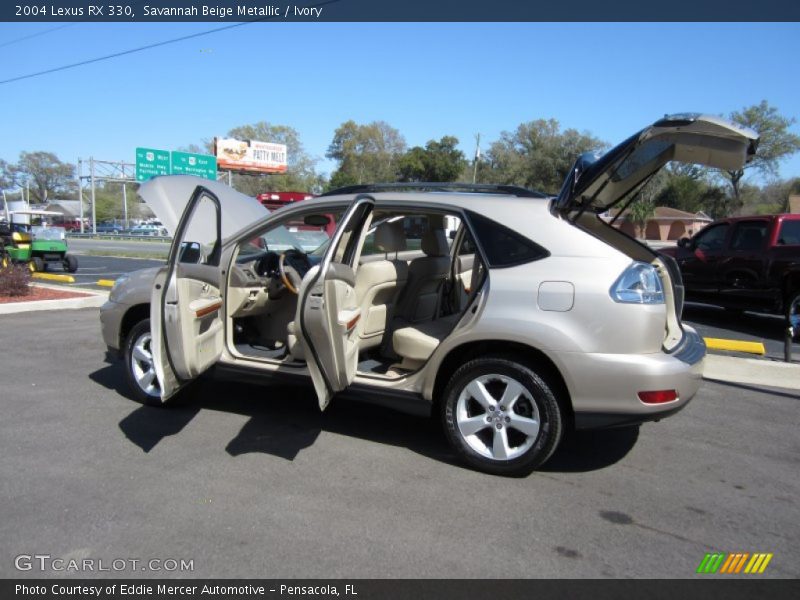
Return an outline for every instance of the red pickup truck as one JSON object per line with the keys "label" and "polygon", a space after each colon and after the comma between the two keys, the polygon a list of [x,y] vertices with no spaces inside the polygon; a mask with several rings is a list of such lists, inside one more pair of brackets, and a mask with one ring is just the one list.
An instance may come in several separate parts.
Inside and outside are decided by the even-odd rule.
{"label": "red pickup truck", "polygon": [[679,240],[677,247],[665,248],[659,251],[676,259],[682,275],[687,300],[701,302],[739,310],[750,310],[783,314],[794,321],[800,311],[800,214],[780,214],[731,218],[718,221],[707,226],[693,237]]}

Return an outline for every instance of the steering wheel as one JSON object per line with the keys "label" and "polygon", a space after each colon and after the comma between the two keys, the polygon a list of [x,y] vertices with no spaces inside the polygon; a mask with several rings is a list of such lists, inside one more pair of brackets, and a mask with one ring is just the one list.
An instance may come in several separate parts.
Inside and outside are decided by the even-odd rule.
{"label": "steering wheel", "polygon": [[[278,269],[281,280],[285,287],[292,293],[297,295],[303,276],[310,270],[311,266],[310,262],[306,254],[296,249],[291,249],[282,253],[279,258]],[[301,267],[302,273],[300,271],[297,267]],[[302,266],[297,263],[302,261]]]}

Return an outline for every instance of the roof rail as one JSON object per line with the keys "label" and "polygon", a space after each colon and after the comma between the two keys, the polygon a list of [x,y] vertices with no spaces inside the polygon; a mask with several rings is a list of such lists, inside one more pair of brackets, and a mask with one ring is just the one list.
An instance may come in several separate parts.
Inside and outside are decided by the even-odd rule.
{"label": "roof rail", "polygon": [[456,182],[398,182],[394,183],[364,184],[341,187],[324,193],[320,196],[345,195],[363,193],[375,193],[389,191],[414,191],[447,192],[486,193],[504,194],[530,198],[550,198],[548,194],[518,186],[493,184],[475,184]]}

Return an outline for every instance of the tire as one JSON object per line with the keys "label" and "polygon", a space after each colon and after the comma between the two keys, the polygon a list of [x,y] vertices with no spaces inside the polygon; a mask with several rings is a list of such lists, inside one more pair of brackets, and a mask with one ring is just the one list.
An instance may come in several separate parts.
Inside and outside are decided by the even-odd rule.
{"label": "tire", "polygon": [[[448,383],[442,404],[442,421],[447,439],[456,452],[472,467],[490,474],[513,476],[525,476],[549,459],[560,443],[564,428],[564,419],[559,402],[545,379],[527,366],[502,357],[486,357],[470,361],[455,372]],[[504,394],[511,389],[517,390],[511,405],[501,404]]]}
{"label": "tire", "polygon": [[75,273],[78,269],[78,260],[74,255],[66,254],[63,262],[64,270],[70,273]]}
{"label": "tire", "polygon": [[43,261],[42,267],[42,271],[45,272],[49,271],[48,270],[48,263],[45,261]]}
{"label": "tire", "polygon": [[800,289],[796,289],[786,295],[785,310],[785,315],[787,322],[794,330],[794,335],[796,336],[800,335]]}
{"label": "tire", "polygon": [[[126,380],[134,399],[143,404],[151,406],[163,406],[160,396],[160,387],[156,378],[150,351],[150,319],[144,319],[136,324],[129,332],[124,343],[124,364]],[[146,381],[150,381],[149,386]]]}
{"label": "tire", "polygon": [[31,273],[40,272],[44,271],[44,263],[40,257],[34,257],[28,262],[29,269]]}

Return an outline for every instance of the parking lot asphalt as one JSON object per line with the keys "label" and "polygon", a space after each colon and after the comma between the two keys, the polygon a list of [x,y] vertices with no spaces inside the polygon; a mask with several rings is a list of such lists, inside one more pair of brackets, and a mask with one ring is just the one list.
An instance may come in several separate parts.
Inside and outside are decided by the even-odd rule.
{"label": "parking lot asphalt", "polygon": [[321,415],[310,389],[251,385],[209,380],[194,388],[184,405],[166,409],[141,407],[125,396],[121,364],[105,362],[96,308],[0,316],[2,408],[0,431],[0,577],[82,576],[87,573],[16,571],[13,558],[23,553],[96,560],[167,558],[193,560],[193,572],[126,571],[87,575],[141,577],[420,577],[437,578],[574,577],[693,577],[706,552],[770,552],[775,554],[762,578],[800,576],[800,497],[797,390],[767,390],[707,382],[687,409],[659,424],[573,435],[542,471],[520,479],[494,477],[469,470],[458,463],[435,422],[339,398]]}

